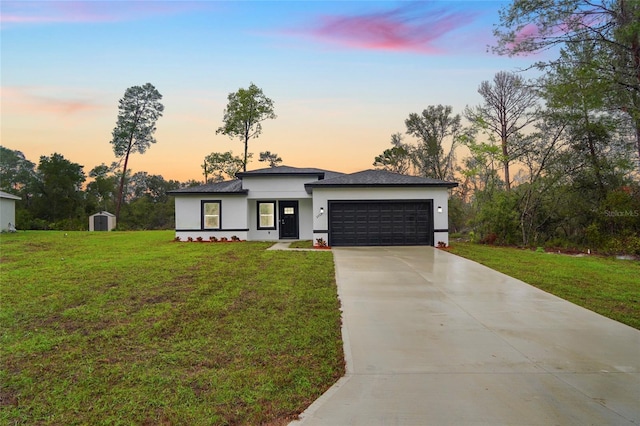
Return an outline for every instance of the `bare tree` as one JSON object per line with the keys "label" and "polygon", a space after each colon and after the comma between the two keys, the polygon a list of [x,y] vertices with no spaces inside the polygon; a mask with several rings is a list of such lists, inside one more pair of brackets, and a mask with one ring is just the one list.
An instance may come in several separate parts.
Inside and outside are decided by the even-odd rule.
{"label": "bare tree", "polygon": [[537,118],[537,95],[531,88],[526,85],[524,80],[516,74],[502,71],[497,73],[494,77],[493,82],[484,81],[480,84],[478,92],[484,99],[484,104],[473,108],[466,107],[465,115],[471,122],[480,127],[486,128],[489,132],[498,137],[502,152],[501,161],[503,165],[505,185],[509,191],[511,184],[510,169],[510,164],[520,156],[522,145],[518,146],[517,141],[522,139],[518,137],[521,130],[534,122]]}

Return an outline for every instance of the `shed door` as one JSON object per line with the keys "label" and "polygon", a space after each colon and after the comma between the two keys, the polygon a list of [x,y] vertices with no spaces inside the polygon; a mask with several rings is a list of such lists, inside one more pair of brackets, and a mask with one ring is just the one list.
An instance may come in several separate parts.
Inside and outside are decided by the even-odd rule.
{"label": "shed door", "polygon": [[94,231],[108,231],[108,217],[104,215],[98,215],[94,216]]}
{"label": "shed door", "polygon": [[433,245],[433,204],[431,200],[417,201],[393,201],[381,200],[379,201],[337,201],[329,202],[329,244],[333,246],[358,246]]}

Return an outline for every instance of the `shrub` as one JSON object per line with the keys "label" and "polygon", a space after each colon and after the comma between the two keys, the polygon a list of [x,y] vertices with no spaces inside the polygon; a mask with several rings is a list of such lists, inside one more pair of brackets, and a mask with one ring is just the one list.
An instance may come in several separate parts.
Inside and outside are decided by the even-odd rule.
{"label": "shrub", "polygon": [[326,247],[328,246],[326,242],[323,238],[317,238],[316,241],[316,246],[319,247]]}

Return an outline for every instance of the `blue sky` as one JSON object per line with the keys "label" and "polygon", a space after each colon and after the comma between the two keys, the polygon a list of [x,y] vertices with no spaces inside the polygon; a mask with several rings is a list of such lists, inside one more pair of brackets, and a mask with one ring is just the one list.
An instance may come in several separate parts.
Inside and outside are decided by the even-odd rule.
{"label": "blue sky", "polygon": [[277,152],[288,166],[315,167],[347,172],[371,168],[374,157],[390,146],[390,134],[405,131],[404,121],[410,114],[438,104],[451,105],[460,114],[466,105],[480,104],[477,86],[501,70],[513,71],[530,65],[532,58],[506,58],[487,52],[503,1],[462,1],[391,2],[383,1],[228,1],[85,1],[1,2],[1,145],[24,152],[31,161],[38,162],[39,156],[59,152],[70,160],[84,165],[86,172],[98,164],[115,160],[109,140],[116,121],[118,101],[129,86],[153,83],[162,94],[166,114],[158,121],[157,142],[143,155],[136,154],[131,160],[132,170],[164,175],[165,179],[202,179],[200,165],[206,154],[216,151],[242,152],[242,143],[214,133],[221,123],[228,93],[255,82],[274,103],[278,118],[263,123],[263,135],[251,141],[248,149],[256,155],[248,169],[264,167],[257,160],[259,151]]}

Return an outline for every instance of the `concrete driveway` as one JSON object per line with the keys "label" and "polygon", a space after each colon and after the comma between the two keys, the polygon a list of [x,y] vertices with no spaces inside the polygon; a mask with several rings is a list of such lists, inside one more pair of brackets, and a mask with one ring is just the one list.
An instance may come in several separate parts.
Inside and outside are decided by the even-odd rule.
{"label": "concrete driveway", "polygon": [[619,425],[640,424],[640,331],[606,318],[478,264],[431,247],[333,248],[339,295],[343,308],[343,331],[348,373],[300,416],[292,425],[581,425]]}

